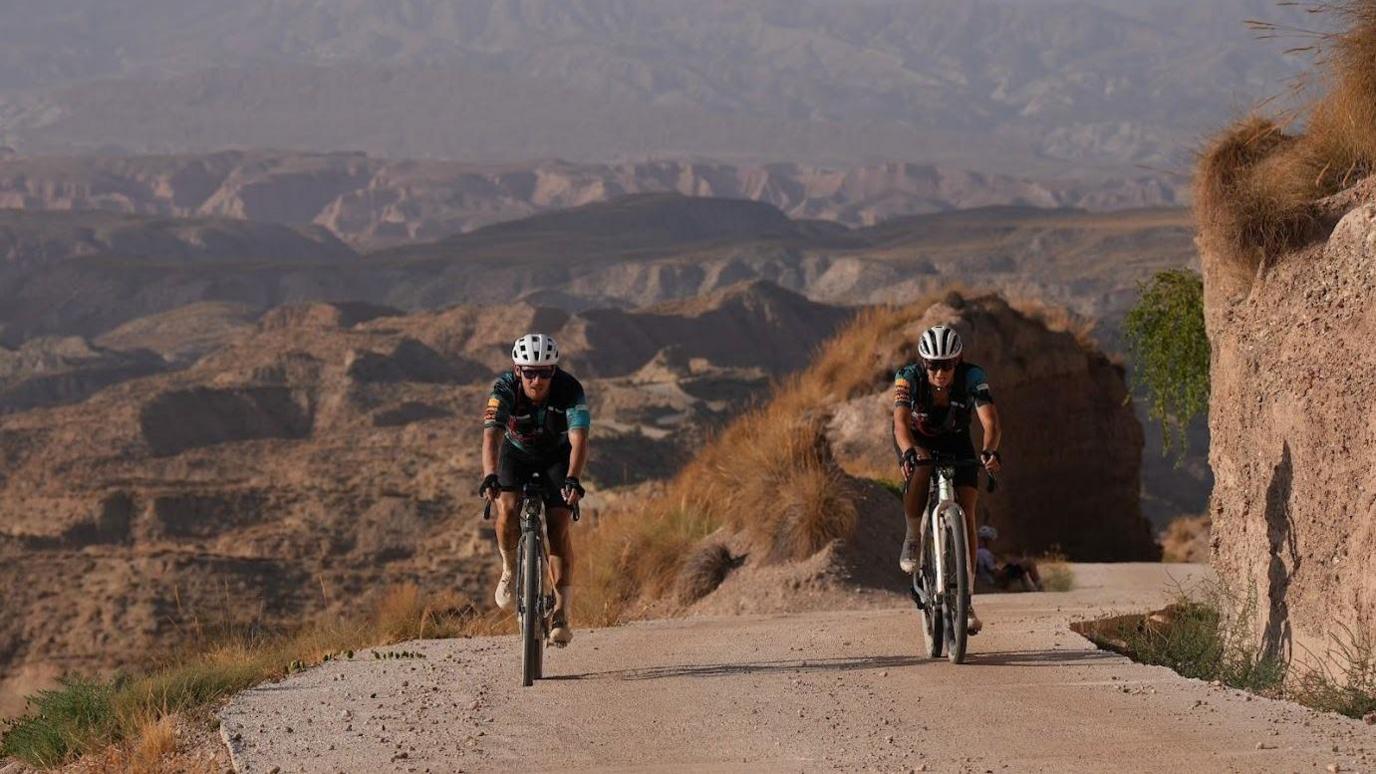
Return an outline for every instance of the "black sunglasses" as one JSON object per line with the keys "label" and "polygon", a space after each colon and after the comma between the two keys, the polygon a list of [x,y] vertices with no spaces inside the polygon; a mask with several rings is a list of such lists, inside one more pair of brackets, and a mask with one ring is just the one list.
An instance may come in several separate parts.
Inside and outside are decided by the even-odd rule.
{"label": "black sunglasses", "polygon": [[940,372],[954,369],[957,363],[957,360],[928,360],[924,362],[926,370],[934,372]]}
{"label": "black sunglasses", "polygon": [[551,366],[549,367],[522,367],[518,368],[518,373],[523,377],[534,380],[552,378],[555,372],[555,367]]}

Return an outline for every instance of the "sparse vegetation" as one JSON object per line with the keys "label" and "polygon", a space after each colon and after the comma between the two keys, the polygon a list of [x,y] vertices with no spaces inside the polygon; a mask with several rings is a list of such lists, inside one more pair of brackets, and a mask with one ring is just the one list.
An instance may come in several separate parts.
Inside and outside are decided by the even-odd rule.
{"label": "sparse vegetation", "polygon": [[1073,570],[1065,556],[1057,552],[1048,554],[1036,562],[1040,577],[1043,591],[1050,592],[1066,592],[1072,590],[1075,584]]}
{"label": "sparse vegetation", "polygon": [[1342,628],[1339,636],[1334,636],[1330,664],[1314,659],[1298,659],[1291,664],[1267,651],[1260,644],[1254,628],[1257,607],[1254,595],[1242,602],[1219,586],[1206,586],[1191,592],[1181,591],[1174,603],[1152,614],[1123,616],[1073,625],[1075,630],[1103,648],[1119,652],[1141,663],[1166,666],[1183,675],[1290,701],[1359,719],[1376,711],[1376,641],[1371,633]]}
{"label": "sparse vegetation", "polygon": [[1189,517],[1180,517],[1172,520],[1161,534],[1159,540],[1162,547],[1162,562],[1206,562],[1209,558],[1212,521],[1208,515]]}
{"label": "sparse vegetation", "polygon": [[[1317,36],[1308,48],[1319,55],[1327,91],[1314,100],[1306,114],[1292,117],[1304,123],[1303,133],[1288,134],[1277,121],[1256,115],[1248,116],[1222,132],[1202,154],[1196,180],[1196,216],[1207,247],[1247,279],[1267,257],[1319,237],[1322,214],[1317,200],[1340,191],[1376,170],[1376,3],[1371,0],[1343,0],[1315,5],[1314,10],[1337,14],[1346,25],[1342,31]],[[1266,33],[1280,32],[1263,24],[1258,26]]]}
{"label": "sparse vegetation", "polygon": [[1125,317],[1124,331],[1134,365],[1133,379],[1146,389],[1149,401],[1149,415],[1161,424],[1163,432],[1163,454],[1174,450],[1179,461],[1188,449],[1187,429],[1192,419],[1207,412],[1210,389],[1210,348],[1203,317],[1203,292],[1201,276],[1191,270],[1178,269],[1159,273],[1143,286],[1140,299]]}
{"label": "sparse vegetation", "polygon": [[[154,760],[175,745],[172,733],[176,718],[201,716],[222,699],[251,686],[330,659],[354,657],[356,650],[415,638],[448,636],[488,630],[500,625],[495,616],[475,617],[453,612],[453,601],[443,597],[428,599],[414,585],[394,587],[378,601],[366,620],[322,622],[290,634],[271,636],[217,632],[205,635],[190,651],[141,676],[122,675],[105,681],[70,676],[58,687],[32,696],[28,714],[8,723],[0,743],[0,756],[10,756],[37,767],[52,767],[82,755],[105,751],[112,745],[121,746],[127,759]],[[414,657],[418,654],[385,651],[388,658]]]}
{"label": "sparse vegetation", "polygon": [[685,562],[679,573],[677,584],[677,599],[682,604],[689,604],[711,593],[723,582],[729,573],[743,561],[745,557],[734,557],[724,543],[712,541],[698,547]]}

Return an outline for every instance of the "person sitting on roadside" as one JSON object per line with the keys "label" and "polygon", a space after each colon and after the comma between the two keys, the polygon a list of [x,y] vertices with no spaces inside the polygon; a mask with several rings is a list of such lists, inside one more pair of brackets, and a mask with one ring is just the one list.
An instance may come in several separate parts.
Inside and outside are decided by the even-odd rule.
{"label": "person sitting on roadside", "polygon": [[984,525],[978,529],[978,544],[976,560],[976,578],[977,584],[989,589],[997,589],[1005,591],[1013,590],[1015,584],[1024,591],[1041,591],[1042,587],[1039,573],[1034,561],[1022,559],[1008,560],[994,553],[991,547],[998,537],[997,529],[990,525]]}

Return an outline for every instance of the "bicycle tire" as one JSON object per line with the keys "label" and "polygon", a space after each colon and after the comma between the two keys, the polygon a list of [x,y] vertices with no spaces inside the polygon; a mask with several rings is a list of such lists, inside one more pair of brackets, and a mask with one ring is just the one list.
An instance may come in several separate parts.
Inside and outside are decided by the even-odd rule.
{"label": "bicycle tire", "polygon": [[924,649],[929,658],[939,658],[943,655],[944,639],[941,599],[935,578],[935,570],[934,553],[932,549],[932,536],[923,530],[921,545],[919,566],[914,574],[913,583],[920,583],[927,604],[922,612]]}
{"label": "bicycle tire", "polygon": [[522,687],[528,687],[541,677],[542,663],[543,634],[541,630],[540,591],[540,561],[538,539],[528,534],[523,534],[519,544],[521,625],[522,653]]}
{"label": "bicycle tire", "polygon": [[947,533],[944,547],[947,552],[947,565],[950,569],[946,591],[944,609],[947,615],[947,657],[952,664],[959,664],[964,661],[968,638],[968,611],[970,603],[970,584],[968,546],[964,511],[954,503],[945,510],[941,521],[943,530]]}

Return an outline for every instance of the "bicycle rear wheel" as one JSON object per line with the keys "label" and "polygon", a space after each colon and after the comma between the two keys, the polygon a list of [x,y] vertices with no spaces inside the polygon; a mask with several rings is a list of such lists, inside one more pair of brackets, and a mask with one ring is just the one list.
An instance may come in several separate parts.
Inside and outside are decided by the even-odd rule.
{"label": "bicycle rear wheel", "polygon": [[926,607],[922,610],[924,649],[930,658],[940,658],[943,652],[944,640],[943,599],[937,584],[933,545],[933,536],[924,529],[921,541],[921,557],[919,566],[913,577],[913,584],[920,584]]}
{"label": "bicycle rear wheel", "polygon": [[958,505],[952,504],[945,511],[941,520],[942,528],[945,533],[943,544],[947,572],[944,611],[946,615],[946,635],[947,655],[950,663],[961,664],[965,657],[968,634],[967,630],[970,599],[970,582],[965,515]]}
{"label": "bicycle rear wheel", "polygon": [[539,539],[530,534],[523,534],[518,548],[520,565],[520,599],[522,654],[522,686],[530,686],[542,676],[543,636],[541,601],[542,591]]}

